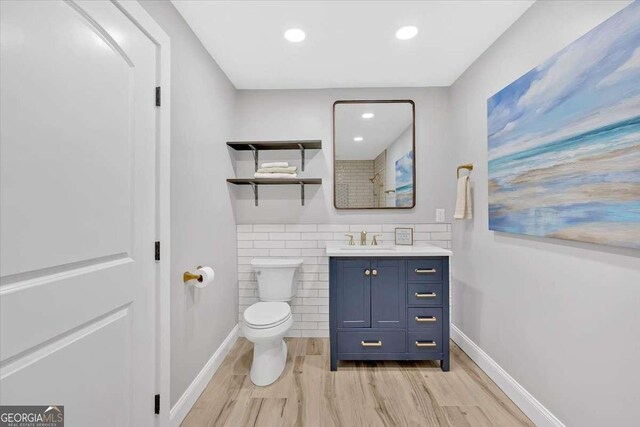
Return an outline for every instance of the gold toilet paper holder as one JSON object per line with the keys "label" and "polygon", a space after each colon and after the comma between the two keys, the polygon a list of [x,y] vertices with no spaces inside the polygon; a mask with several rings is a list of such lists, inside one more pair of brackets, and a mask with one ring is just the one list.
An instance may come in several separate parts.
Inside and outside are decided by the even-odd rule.
{"label": "gold toilet paper holder", "polygon": [[[186,283],[187,281],[194,280],[201,282],[203,281],[203,277],[199,274],[195,274],[188,271],[187,271],[183,273],[183,282]],[[197,266],[197,270],[198,269],[202,268],[202,266]]]}

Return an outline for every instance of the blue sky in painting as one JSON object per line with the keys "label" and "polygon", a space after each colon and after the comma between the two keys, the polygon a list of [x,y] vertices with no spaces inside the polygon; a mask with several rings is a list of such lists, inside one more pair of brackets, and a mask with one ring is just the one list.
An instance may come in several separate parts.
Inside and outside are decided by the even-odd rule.
{"label": "blue sky in painting", "polygon": [[489,159],[491,160],[585,132],[622,119],[640,115],[640,1],[635,1],[622,12],[617,14],[499,92],[488,100]]}

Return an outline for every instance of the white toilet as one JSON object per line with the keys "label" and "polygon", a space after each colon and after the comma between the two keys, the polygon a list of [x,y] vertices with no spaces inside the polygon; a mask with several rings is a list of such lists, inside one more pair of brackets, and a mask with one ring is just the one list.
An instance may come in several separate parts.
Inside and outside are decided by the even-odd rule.
{"label": "white toilet", "polygon": [[243,334],[250,341],[254,343],[254,353],[250,376],[253,383],[259,386],[266,386],[276,381],[283,371],[286,362],[287,348],[283,338],[293,323],[289,302],[294,298],[296,291],[295,273],[302,263],[303,259],[264,258],[262,259],[253,259],[251,263],[257,278],[259,298],[260,302],[254,304],[244,311]]}

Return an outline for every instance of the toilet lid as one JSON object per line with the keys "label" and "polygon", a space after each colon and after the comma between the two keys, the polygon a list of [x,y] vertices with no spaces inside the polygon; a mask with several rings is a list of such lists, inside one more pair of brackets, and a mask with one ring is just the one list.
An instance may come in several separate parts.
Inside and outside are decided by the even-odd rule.
{"label": "toilet lid", "polygon": [[254,328],[261,329],[276,326],[288,320],[291,316],[291,310],[289,305],[285,302],[258,302],[247,308],[244,312],[244,319],[247,325]]}

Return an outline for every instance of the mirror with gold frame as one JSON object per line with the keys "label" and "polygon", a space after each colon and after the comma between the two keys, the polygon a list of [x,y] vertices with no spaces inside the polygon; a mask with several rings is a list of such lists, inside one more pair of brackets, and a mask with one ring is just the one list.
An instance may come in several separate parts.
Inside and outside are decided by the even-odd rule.
{"label": "mirror with gold frame", "polygon": [[342,100],[334,102],[333,111],[333,137],[334,203],[335,209],[409,209],[415,206],[416,163],[415,158],[415,103],[410,100]]}

